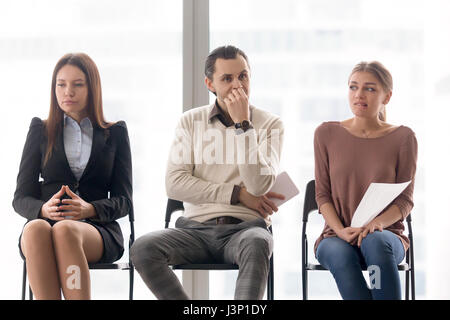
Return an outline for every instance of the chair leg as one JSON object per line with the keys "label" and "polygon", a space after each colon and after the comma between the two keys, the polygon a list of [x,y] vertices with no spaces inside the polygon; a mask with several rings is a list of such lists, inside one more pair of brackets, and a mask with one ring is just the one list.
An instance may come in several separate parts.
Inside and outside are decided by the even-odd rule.
{"label": "chair leg", "polygon": [[410,246],[408,250],[409,263],[411,275],[411,299],[415,301],[415,271],[414,250],[414,244],[413,237],[411,229],[411,223],[409,220],[408,224],[409,236],[408,236],[410,240]]}
{"label": "chair leg", "polygon": [[304,300],[308,300],[307,288],[308,284],[308,275],[306,267],[307,267],[308,261],[308,243],[306,233],[306,222],[303,223],[302,242],[302,299]]}
{"label": "chair leg", "polygon": [[270,300],[274,300],[274,275],[273,258],[273,254],[271,258],[270,257],[269,267],[269,271],[267,289],[267,299]]}
{"label": "chair leg", "polygon": [[22,300],[25,300],[26,292],[26,286],[27,274],[26,263],[24,260],[23,267],[23,271],[22,288]]}
{"label": "chair leg", "polygon": [[308,300],[308,274],[306,270],[303,270],[302,284],[303,296],[303,300]]}
{"label": "chair leg", "polygon": [[405,300],[409,300],[410,281],[410,272],[409,270],[405,272]]}
{"label": "chair leg", "polygon": [[129,277],[129,300],[133,300],[134,281],[134,269],[133,265],[130,264]]}

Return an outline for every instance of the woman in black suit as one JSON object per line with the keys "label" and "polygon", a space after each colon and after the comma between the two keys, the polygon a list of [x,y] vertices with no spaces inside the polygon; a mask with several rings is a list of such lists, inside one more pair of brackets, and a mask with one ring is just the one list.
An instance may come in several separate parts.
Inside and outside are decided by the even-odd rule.
{"label": "woman in black suit", "polygon": [[96,65],[87,54],[65,54],[56,64],[52,78],[50,112],[47,120],[32,119],[22,155],[13,202],[14,210],[28,220],[19,239],[20,253],[27,263],[27,272],[31,288],[37,299],[61,299],[61,288],[65,299],[90,299],[90,282],[88,262],[114,262],[123,255],[123,237],[117,219],[133,213],[132,198],[132,174],[131,155],[126,122],[109,123],[104,120],[102,104],[100,77]]}

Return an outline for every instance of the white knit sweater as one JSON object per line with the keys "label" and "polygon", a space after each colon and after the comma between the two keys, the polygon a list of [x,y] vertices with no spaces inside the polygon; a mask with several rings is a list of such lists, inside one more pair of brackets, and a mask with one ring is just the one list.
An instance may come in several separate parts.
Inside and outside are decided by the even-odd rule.
{"label": "white knit sweater", "polygon": [[[220,216],[231,216],[248,221],[262,216],[256,211],[248,208],[241,204],[230,205],[234,185],[245,186],[248,192],[256,196],[262,195],[268,192],[271,188],[279,171],[280,156],[282,145],[284,130],[283,124],[279,117],[254,107],[250,105],[250,119],[254,128],[238,135],[234,127],[227,128],[216,118],[208,121],[209,114],[214,105],[208,105],[189,110],[183,114],[176,130],[176,136],[172,145],[166,173],[166,189],[168,197],[177,200],[183,201],[185,209],[184,216],[201,222]],[[265,221],[270,226],[270,216]]]}

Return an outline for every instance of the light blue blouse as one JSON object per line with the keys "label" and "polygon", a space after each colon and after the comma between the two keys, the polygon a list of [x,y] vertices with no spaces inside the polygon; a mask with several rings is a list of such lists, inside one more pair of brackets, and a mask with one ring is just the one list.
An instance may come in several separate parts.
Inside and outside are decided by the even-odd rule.
{"label": "light blue blouse", "polygon": [[64,115],[64,130],[63,134],[64,138],[64,146],[67,159],[70,167],[74,175],[77,179],[79,181],[87,165],[91,152],[93,136],[93,127],[91,122],[88,117],[84,118],[79,124],[73,119],[65,114]]}

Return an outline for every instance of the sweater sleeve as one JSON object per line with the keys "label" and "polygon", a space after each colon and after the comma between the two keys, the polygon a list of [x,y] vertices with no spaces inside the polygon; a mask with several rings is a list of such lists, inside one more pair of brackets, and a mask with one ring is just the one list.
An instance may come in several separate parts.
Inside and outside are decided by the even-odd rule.
{"label": "sweater sleeve", "polygon": [[406,141],[402,145],[399,151],[398,160],[396,171],[396,182],[399,183],[406,182],[411,180],[411,182],[408,186],[393,202],[393,204],[397,205],[401,212],[404,220],[408,216],[412,209],[414,204],[413,201],[413,194],[417,161],[418,146],[416,138],[414,132],[410,131],[412,132],[407,136]]}
{"label": "sweater sleeve", "polygon": [[282,121],[277,117],[267,130],[250,129],[246,133],[242,134],[236,135],[235,139],[238,152],[238,166],[240,175],[248,192],[255,196],[262,196],[270,190],[274,183],[279,170],[281,152],[284,134],[284,127]]}
{"label": "sweater sleeve", "polygon": [[315,180],[316,200],[319,209],[324,203],[332,202],[331,193],[331,187],[329,165],[329,161],[327,147],[325,142],[328,138],[328,129],[325,123],[323,123],[315,130],[314,137],[314,145],[315,167]]}
{"label": "sweater sleeve", "polygon": [[197,177],[193,175],[195,166],[194,155],[193,124],[188,113],[182,116],[182,117],[176,129],[176,135],[171,147],[167,167],[165,181],[167,194],[169,198],[176,200],[188,202],[193,204],[212,203],[230,204],[234,187],[236,186],[232,183],[214,183]]}

